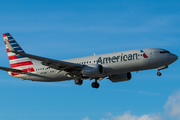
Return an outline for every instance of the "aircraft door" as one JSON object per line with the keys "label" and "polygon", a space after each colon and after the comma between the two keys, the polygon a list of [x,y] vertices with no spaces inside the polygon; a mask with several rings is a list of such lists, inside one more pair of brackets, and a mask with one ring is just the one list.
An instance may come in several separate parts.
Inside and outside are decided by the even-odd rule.
{"label": "aircraft door", "polygon": [[153,66],[154,58],[154,51],[150,51],[148,55],[148,66],[149,68],[153,68],[154,64]]}

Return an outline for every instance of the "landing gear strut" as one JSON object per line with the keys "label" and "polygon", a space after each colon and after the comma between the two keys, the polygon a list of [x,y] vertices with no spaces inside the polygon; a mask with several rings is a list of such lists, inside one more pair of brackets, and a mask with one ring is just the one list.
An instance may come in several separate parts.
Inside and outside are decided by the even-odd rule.
{"label": "landing gear strut", "polygon": [[90,85],[94,88],[99,88],[100,85],[99,84],[97,81],[97,79],[95,79],[95,82],[94,82]]}
{"label": "landing gear strut", "polygon": [[168,66],[166,65],[164,66],[163,66],[159,68],[158,69],[157,76],[161,76],[162,75],[160,71],[161,70],[168,68]]}
{"label": "landing gear strut", "polygon": [[75,79],[74,81],[76,85],[82,85],[83,81],[84,80],[79,79]]}

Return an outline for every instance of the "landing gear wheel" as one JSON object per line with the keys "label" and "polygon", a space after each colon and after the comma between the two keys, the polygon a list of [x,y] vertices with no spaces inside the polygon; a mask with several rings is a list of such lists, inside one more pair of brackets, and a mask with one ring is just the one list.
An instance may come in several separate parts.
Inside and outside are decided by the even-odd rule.
{"label": "landing gear wheel", "polygon": [[83,84],[83,80],[80,80],[78,85],[82,85]]}
{"label": "landing gear wheel", "polygon": [[157,76],[161,76],[162,75],[160,71],[159,73],[158,71]]}
{"label": "landing gear wheel", "polygon": [[100,83],[94,82],[90,85],[94,88],[99,88],[100,85],[98,84]]}
{"label": "landing gear wheel", "polygon": [[76,85],[82,85],[83,81],[80,79],[75,79],[74,81]]}

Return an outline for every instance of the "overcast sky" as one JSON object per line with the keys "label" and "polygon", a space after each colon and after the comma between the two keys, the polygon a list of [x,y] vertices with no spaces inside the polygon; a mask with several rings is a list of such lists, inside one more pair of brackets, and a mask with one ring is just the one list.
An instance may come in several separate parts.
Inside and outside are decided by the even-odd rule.
{"label": "overcast sky", "polygon": [[[180,1],[156,0],[143,1],[137,0],[90,0],[39,0],[1,0],[0,15],[0,34],[9,32],[27,53],[38,55],[59,60],[93,55],[93,53],[100,54],[144,48],[164,48],[177,55],[180,56],[180,6]],[[19,79],[8,76],[7,72],[0,71],[0,119],[5,120],[38,120],[40,119],[47,120],[51,119],[56,120],[143,120],[180,120],[180,80],[179,67],[180,63],[179,60],[170,65],[168,69],[162,70],[162,77],[156,76],[157,70],[150,70],[131,73],[133,74],[132,80],[125,82],[117,83],[113,83],[107,79],[100,81],[100,89],[94,89],[90,87],[93,81],[85,80],[82,86],[75,85],[73,81],[46,83],[41,82],[23,81]],[[10,67],[2,36],[0,44],[0,66]]]}

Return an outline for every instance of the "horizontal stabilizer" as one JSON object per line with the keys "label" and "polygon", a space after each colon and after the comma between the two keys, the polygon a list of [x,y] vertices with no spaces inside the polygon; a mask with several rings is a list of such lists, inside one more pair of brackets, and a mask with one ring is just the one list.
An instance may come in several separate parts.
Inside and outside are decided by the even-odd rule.
{"label": "horizontal stabilizer", "polygon": [[0,67],[0,69],[8,72],[18,72],[16,73],[24,72],[24,71],[16,69],[8,68],[4,67]]}

